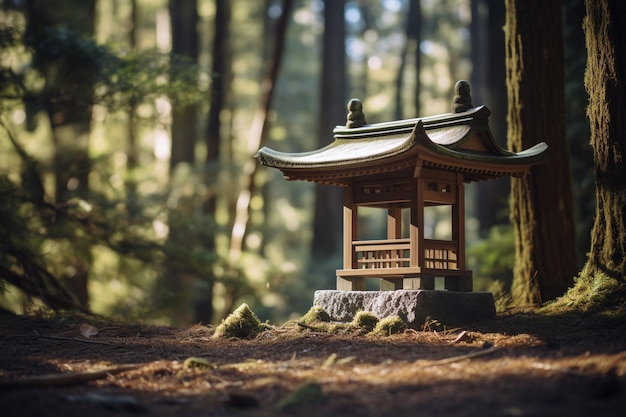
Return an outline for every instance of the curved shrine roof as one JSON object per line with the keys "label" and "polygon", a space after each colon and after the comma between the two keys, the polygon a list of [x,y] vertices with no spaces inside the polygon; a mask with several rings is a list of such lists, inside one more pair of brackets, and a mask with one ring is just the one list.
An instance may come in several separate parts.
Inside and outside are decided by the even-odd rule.
{"label": "curved shrine roof", "polygon": [[398,177],[418,176],[421,168],[425,167],[463,173],[466,182],[476,181],[503,176],[521,176],[534,164],[544,162],[547,157],[547,144],[542,142],[526,150],[516,153],[503,149],[494,140],[488,124],[488,118],[491,112],[486,106],[480,106],[463,112],[352,127],[337,126],[333,131],[334,141],[325,147],[308,152],[296,153],[281,152],[265,147],[259,150],[255,157],[262,165],[279,169],[288,180],[305,180],[323,184],[346,185],[361,177],[393,176]]}

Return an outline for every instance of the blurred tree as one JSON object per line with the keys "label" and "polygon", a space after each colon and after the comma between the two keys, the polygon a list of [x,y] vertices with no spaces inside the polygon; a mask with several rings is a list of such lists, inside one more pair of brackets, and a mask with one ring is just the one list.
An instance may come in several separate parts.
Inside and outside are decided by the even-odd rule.
{"label": "blurred tree", "polygon": [[[327,145],[333,141],[332,131],[337,124],[345,124],[346,111],[345,33],[344,0],[324,0],[324,30],[322,44],[322,64],[320,96],[320,111],[318,129],[318,147]],[[342,244],[342,206],[343,196],[342,191],[336,187],[317,185],[315,203],[313,226],[312,259],[316,262],[324,261],[335,257],[341,252]]]}
{"label": "blurred tree", "polygon": [[[136,121],[136,115],[138,103],[137,100],[129,101],[128,116],[128,135],[126,151],[127,159],[126,168],[127,166],[126,187],[129,202],[136,198],[136,186],[133,174],[138,165],[139,151],[137,142]],[[128,35],[128,41],[130,50],[135,51],[138,45],[138,35],[139,17],[137,0],[131,0],[131,10]]]}
{"label": "blurred tree", "polygon": [[[187,57],[191,63],[197,63],[198,57],[198,46],[199,42],[197,29],[198,23],[197,0],[170,0],[169,4],[170,20],[171,18],[172,53],[181,57]],[[195,148],[197,132],[197,108],[194,103],[182,105],[173,101],[172,112],[170,174],[172,175],[178,164],[183,163],[193,166],[195,158]]]}
{"label": "blurred tree", "polygon": [[[171,194],[170,199],[176,202],[170,204],[167,245],[171,247],[183,247],[192,241],[193,224],[190,220],[196,208],[193,196],[183,195],[178,189],[182,181],[190,182],[195,160],[195,147],[197,136],[197,107],[195,103],[178,103],[170,97],[171,109],[171,149],[169,163],[170,184]],[[188,323],[194,321],[194,304],[199,294],[195,289],[200,286],[198,282],[199,278],[189,266],[180,262],[178,257],[168,257],[161,279],[163,301],[168,307],[170,317],[174,324]],[[198,23],[197,0],[187,0],[181,1],[169,0],[169,12],[171,27],[172,56],[182,57],[195,65],[198,59],[198,36],[197,29]],[[170,83],[176,82],[174,75],[176,70],[173,60],[170,70]],[[210,305],[213,300],[203,300]]]}
{"label": "blurred tree", "polygon": [[[405,25],[405,42],[401,54],[401,59],[396,80],[395,103],[395,119],[401,119],[411,117],[415,117],[420,114],[420,82],[419,77],[421,65],[421,54],[420,50],[422,21],[422,16],[420,0],[410,0]],[[403,94],[406,74],[406,70],[409,64],[408,59],[413,56],[414,76],[415,87],[411,92],[412,101],[413,107],[412,114],[408,115],[403,102]]]}
{"label": "blurred tree", "polygon": [[249,217],[250,201],[255,192],[255,178],[258,166],[257,162],[253,157],[257,150],[264,144],[270,124],[270,112],[272,101],[279,72],[284,55],[284,49],[289,22],[294,2],[293,0],[281,0],[281,12],[275,24],[272,56],[266,61],[266,67],[261,84],[261,92],[260,101],[253,118],[246,150],[246,159],[242,170],[243,184],[237,195],[235,210],[235,216],[230,236],[230,247],[227,261],[228,265],[227,277],[228,281],[226,299],[224,309],[225,314],[231,312],[243,288],[241,277],[242,268],[240,264]]}
{"label": "blurred tree", "polygon": [[[219,170],[223,125],[221,117],[225,108],[227,95],[230,89],[231,81],[231,55],[229,33],[231,14],[231,8],[229,0],[215,0],[215,12],[213,28],[213,37],[211,51],[211,70],[212,84],[206,132],[206,145],[205,172],[207,187],[209,191],[204,202],[204,211],[207,216],[215,217],[216,212],[218,178],[220,174]],[[213,308],[214,279],[213,274],[203,277],[204,281],[202,295],[194,304],[194,311],[195,321],[212,322],[214,313]],[[207,239],[208,245],[207,250],[215,251],[215,234]]]}
{"label": "blurred tree", "polygon": [[[74,0],[70,1],[56,0],[27,0],[26,5],[27,24],[25,38],[34,51],[33,64],[44,76],[45,90],[43,103],[50,122],[54,147],[55,203],[60,204],[73,198],[86,199],[89,189],[89,175],[91,168],[89,153],[89,136],[91,127],[93,90],[97,81],[99,62],[93,60],[93,43],[83,42],[82,37],[92,37],[94,33],[95,0]],[[87,287],[91,256],[89,247],[70,239],[71,244],[77,243],[68,255],[65,279],[81,306],[86,307],[89,300]],[[63,224],[50,225],[58,230]],[[72,233],[65,229],[61,234]]]}
{"label": "blurred tree", "polygon": [[565,57],[566,84],[565,92],[567,136],[569,140],[571,171],[577,232],[576,243],[577,258],[579,269],[584,265],[591,242],[591,231],[594,219],[595,201],[594,197],[595,189],[593,173],[593,160],[592,149],[589,142],[590,134],[586,111],[589,98],[585,90],[584,79],[586,60],[585,35],[582,27],[585,14],[585,5],[583,1],[577,0],[566,0],[564,5]]}
{"label": "blurred tree", "polygon": [[[167,96],[180,103],[199,101],[201,92],[198,88],[196,66],[190,67],[176,57],[167,57],[151,51],[145,53],[116,55],[111,48],[96,44],[92,37],[76,33],[65,25],[51,26],[53,18],[81,10],[65,3],[50,12],[40,2],[32,1],[15,10],[4,11],[0,32],[2,60],[0,66],[0,114],[5,129],[1,133],[4,163],[16,156],[20,163],[2,164],[0,176],[11,184],[3,199],[14,203],[4,211],[3,222],[22,225],[28,228],[5,247],[0,247],[0,268],[5,268],[22,279],[9,281],[31,296],[36,296],[51,307],[72,306],[60,291],[67,282],[58,278],[77,275],[76,264],[85,265],[92,276],[96,258],[101,261],[109,249],[122,259],[131,259],[150,263],[150,268],[158,269],[164,252],[169,252],[194,268],[201,269],[195,252],[176,252],[154,240],[154,206],[147,210],[150,198],[133,201],[133,211],[121,192],[120,174],[112,172],[101,149],[95,149],[84,137],[76,138],[77,124],[87,123],[88,127],[80,126],[86,138],[91,134],[91,110],[97,103],[101,113],[129,109],[132,104],[154,104],[155,98]],[[78,147],[80,151],[79,167],[89,172],[77,171],[74,160],[68,161],[62,174],[74,173],[90,179],[89,189],[75,176],[69,177],[65,186],[54,186],[56,174],[60,169],[58,160],[68,156],[60,145]],[[157,82],[174,67],[174,83]],[[46,155],[47,140],[52,138],[53,152],[50,158]],[[86,281],[83,288],[82,310],[86,308]],[[133,272],[119,270],[115,280]],[[10,117],[24,113],[25,121]],[[7,278],[0,274],[0,289]],[[93,152],[100,157],[93,160],[87,151]],[[47,117],[51,123],[34,123]],[[22,169],[21,177],[15,175],[14,169]],[[56,192],[57,198],[48,197]]]}
{"label": "blurred tree", "polygon": [[618,0],[585,0],[586,15],[584,27],[587,50],[587,67],[585,75],[585,85],[589,95],[588,115],[590,124],[596,183],[596,208],[589,255],[585,266],[579,275],[576,285],[562,301],[582,309],[586,309],[624,307],[626,298],[626,93],[624,87],[626,80],[626,46],[623,29],[626,24],[626,3]]}
{"label": "blurred tree", "polygon": [[564,60],[561,6],[560,2],[506,0],[506,76],[508,92],[508,144],[516,153],[544,139],[550,146],[550,162],[533,167],[524,178],[512,180],[511,215],[516,237],[516,257],[512,295],[514,302],[521,305],[540,303],[560,296],[572,284],[576,269],[576,261],[574,249],[575,235],[568,155],[568,148],[565,136],[564,105]]}
{"label": "blurred tree", "polygon": [[[500,0],[472,0],[471,42],[472,72],[471,80],[473,101],[475,105],[486,105],[494,112],[490,117],[490,125],[496,141],[502,146],[506,146],[506,103],[507,97],[505,75],[504,19],[505,15],[505,4]],[[475,215],[479,222],[480,234],[484,236],[490,234],[491,226],[509,223],[508,215],[508,196],[510,192],[510,181],[504,177],[495,180],[478,183],[475,188],[477,194],[475,199],[476,203]]]}

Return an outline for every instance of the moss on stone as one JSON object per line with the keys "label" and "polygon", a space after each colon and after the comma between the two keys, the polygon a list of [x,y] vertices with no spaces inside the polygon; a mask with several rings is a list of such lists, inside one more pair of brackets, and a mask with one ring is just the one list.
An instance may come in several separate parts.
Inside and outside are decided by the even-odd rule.
{"label": "moss on stone", "polygon": [[300,318],[299,323],[310,325],[321,322],[330,322],[330,316],[322,307],[318,306],[312,306],[309,310],[305,315]]}

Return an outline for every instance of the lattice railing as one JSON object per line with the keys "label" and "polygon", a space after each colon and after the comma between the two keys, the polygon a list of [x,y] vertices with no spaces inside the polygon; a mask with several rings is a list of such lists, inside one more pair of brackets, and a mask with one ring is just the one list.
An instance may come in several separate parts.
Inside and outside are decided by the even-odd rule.
{"label": "lattice railing", "polygon": [[[358,269],[375,269],[406,268],[410,267],[410,239],[392,239],[388,240],[353,241],[353,249]],[[426,239],[424,241],[424,268],[446,270],[453,270],[458,268],[457,241]]]}
{"label": "lattice railing", "polygon": [[458,269],[457,242],[455,241],[436,240],[430,239],[425,239],[425,268],[434,269],[442,269],[449,270]]}
{"label": "lattice railing", "polygon": [[395,240],[385,240],[357,241],[353,242],[353,249],[356,256],[358,269],[376,269],[405,268],[410,266],[410,243],[409,239],[397,239]]}

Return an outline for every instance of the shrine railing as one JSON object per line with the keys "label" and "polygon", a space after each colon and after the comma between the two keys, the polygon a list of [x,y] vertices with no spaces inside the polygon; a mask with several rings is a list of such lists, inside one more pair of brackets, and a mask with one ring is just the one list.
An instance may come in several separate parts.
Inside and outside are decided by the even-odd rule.
{"label": "shrine railing", "polygon": [[[410,250],[410,239],[391,239],[387,240],[379,240],[353,241],[353,251],[358,269],[369,269],[373,270],[399,268],[407,268],[411,267],[410,262],[411,257]],[[452,241],[429,239],[424,239],[424,268],[430,269],[449,270],[453,270],[458,269],[457,242]]]}

